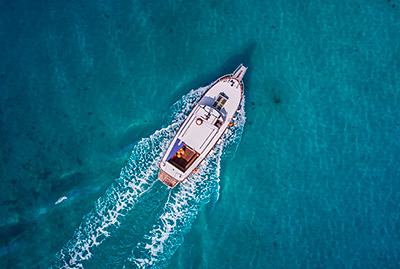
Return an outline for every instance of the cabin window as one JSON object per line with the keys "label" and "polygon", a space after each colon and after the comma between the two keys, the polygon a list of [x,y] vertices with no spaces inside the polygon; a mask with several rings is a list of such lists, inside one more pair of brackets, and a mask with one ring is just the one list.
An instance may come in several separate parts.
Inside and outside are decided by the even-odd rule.
{"label": "cabin window", "polygon": [[221,110],[225,104],[228,98],[224,93],[220,93],[216,99],[213,105],[216,109]]}
{"label": "cabin window", "polygon": [[199,155],[200,154],[190,148],[186,145],[185,145],[177,151],[168,161],[170,163],[177,168],[183,172],[185,172],[193,163],[198,157]]}

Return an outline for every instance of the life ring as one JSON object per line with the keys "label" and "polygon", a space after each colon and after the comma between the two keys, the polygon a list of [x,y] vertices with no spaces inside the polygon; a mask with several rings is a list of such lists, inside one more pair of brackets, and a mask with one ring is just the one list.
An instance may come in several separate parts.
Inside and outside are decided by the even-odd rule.
{"label": "life ring", "polygon": [[200,126],[203,122],[204,121],[200,118],[199,117],[196,121],[196,124]]}

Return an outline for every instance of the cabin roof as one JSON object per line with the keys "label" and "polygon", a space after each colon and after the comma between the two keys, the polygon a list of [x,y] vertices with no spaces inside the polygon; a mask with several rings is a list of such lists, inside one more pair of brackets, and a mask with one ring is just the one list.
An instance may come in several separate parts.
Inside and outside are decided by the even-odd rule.
{"label": "cabin roof", "polygon": [[203,151],[218,131],[219,127],[218,120],[222,125],[222,119],[219,113],[212,108],[208,106],[198,106],[195,111],[188,123],[187,127],[183,131],[180,139],[185,142],[188,146],[200,153]]}

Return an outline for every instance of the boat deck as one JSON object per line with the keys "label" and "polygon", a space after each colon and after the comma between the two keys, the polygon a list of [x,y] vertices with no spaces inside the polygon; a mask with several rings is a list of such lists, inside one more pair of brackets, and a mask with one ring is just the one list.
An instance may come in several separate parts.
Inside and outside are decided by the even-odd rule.
{"label": "boat deck", "polygon": [[242,99],[244,85],[242,79],[248,69],[241,64],[233,73],[221,77],[210,86],[207,91],[194,107],[180,127],[167,149],[159,165],[160,169],[158,179],[169,187],[174,188],[177,184],[185,181],[200,164],[211,151],[222,136],[228,127],[229,123],[234,116],[239,106]]}
{"label": "boat deck", "polygon": [[161,168],[158,177],[158,179],[164,183],[166,185],[172,188],[174,188],[179,182],[179,181],[175,179],[166,173],[165,173]]}
{"label": "boat deck", "polygon": [[185,146],[180,149],[172,158],[167,161],[172,164],[177,168],[183,172],[185,172],[192,163],[196,160],[199,155],[197,152],[191,149],[185,145]]}
{"label": "boat deck", "polygon": [[235,78],[240,82],[242,81],[243,77],[245,74],[247,70],[247,67],[246,67],[241,64],[234,72],[233,74],[233,78]]}

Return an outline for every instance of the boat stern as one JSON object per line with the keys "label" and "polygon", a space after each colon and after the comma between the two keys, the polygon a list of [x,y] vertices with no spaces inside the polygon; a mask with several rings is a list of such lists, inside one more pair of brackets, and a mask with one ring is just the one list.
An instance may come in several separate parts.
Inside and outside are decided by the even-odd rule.
{"label": "boat stern", "polygon": [[171,188],[173,188],[180,182],[174,178],[161,169],[160,168],[159,176],[158,174],[158,179],[166,185]]}

